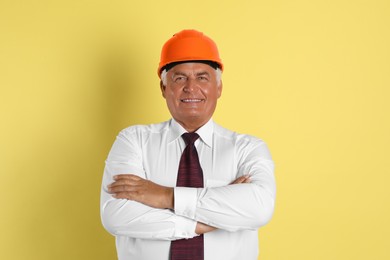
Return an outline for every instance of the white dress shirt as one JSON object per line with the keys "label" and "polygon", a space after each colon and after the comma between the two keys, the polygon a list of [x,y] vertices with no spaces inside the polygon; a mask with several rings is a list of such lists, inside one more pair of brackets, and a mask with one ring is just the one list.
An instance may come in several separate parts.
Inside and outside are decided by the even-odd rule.
{"label": "white dress shirt", "polygon": [[[205,260],[255,260],[258,256],[258,228],[268,222],[273,214],[275,195],[275,182],[273,172],[274,165],[267,147],[264,142],[254,137],[235,133],[218,125],[212,120],[196,131],[201,137],[195,142],[204,176],[204,188],[195,188],[179,187],[174,188],[174,211],[166,209],[156,209],[134,201],[113,198],[107,191],[107,185],[113,182],[113,175],[131,173],[161,185],[175,187],[180,158],[186,144],[180,136],[187,131],[173,119],[159,124],[134,126],[122,130],[115,141],[106,161],[101,192],[101,216],[104,227],[116,237],[116,245],[119,260],[169,260],[170,240],[196,237],[195,229],[197,221],[219,228],[204,235],[204,248]],[[228,185],[239,177],[250,173],[252,183]]]}

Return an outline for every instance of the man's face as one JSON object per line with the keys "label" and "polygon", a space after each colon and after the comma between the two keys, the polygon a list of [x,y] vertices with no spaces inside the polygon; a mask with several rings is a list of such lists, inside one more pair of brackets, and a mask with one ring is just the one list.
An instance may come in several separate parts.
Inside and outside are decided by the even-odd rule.
{"label": "man's face", "polygon": [[216,70],[206,64],[200,63],[182,63],[171,68],[168,72],[166,78],[166,86],[161,82],[161,87],[162,95],[166,100],[169,111],[175,120],[185,127],[188,126],[196,126],[197,129],[207,122],[212,116],[216,107],[217,99],[221,96],[222,88],[222,83],[219,79],[218,83]]}

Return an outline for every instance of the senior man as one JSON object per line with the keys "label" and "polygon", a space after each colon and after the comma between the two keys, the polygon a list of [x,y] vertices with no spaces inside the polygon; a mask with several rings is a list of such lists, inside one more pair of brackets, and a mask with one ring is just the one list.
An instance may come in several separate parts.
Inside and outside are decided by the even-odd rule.
{"label": "senior man", "polygon": [[273,172],[274,165],[267,147],[263,141],[255,137],[236,133],[224,128],[213,121],[212,116],[222,92],[221,74],[224,69],[215,42],[202,33],[195,30],[183,30],[172,37],[163,45],[158,71],[162,95],[165,99],[172,118],[168,121],[157,124],[131,126],[121,131],[117,137],[106,160],[101,193],[101,216],[104,227],[116,237],[117,254],[120,260],[177,260],[181,259],[212,260],[255,260],[258,256],[258,228],[266,224],[273,214],[275,199],[275,182]]}

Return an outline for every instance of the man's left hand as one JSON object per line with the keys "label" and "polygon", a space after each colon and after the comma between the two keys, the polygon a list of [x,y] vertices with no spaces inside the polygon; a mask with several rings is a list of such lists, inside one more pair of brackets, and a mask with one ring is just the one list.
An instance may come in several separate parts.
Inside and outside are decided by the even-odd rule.
{"label": "man's left hand", "polygon": [[154,208],[169,209],[173,209],[173,188],[162,186],[132,174],[123,174],[114,176],[114,182],[108,186],[108,190],[115,198],[120,199],[126,199],[136,201],[142,203],[146,205]]}

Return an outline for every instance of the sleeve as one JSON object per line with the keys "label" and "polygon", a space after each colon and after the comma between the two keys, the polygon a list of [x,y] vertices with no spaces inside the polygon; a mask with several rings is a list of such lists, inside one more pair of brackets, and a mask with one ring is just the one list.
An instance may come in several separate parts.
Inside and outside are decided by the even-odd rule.
{"label": "sleeve", "polygon": [[232,232],[245,229],[254,230],[268,223],[273,214],[276,194],[276,188],[274,176],[274,165],[267,147],[265,143],[259,140],[253,145],[246,145],[241,152],[241,158],[239,159],[237,177],[246,174],[251,174],[251,183],[229,185],[220,187],[204,188],[175,188],[175,213],[218,228]]}
{"label": "sleeve", "polygon": [[179,216],[167,209],[156,209],[137,202],[123,199],[115,199],[107,191],[107,185],[113,182],[113,176],[119,174],[133,173],[143,178],[147,178],[142,165],[142,152],[136,134],[131,135],[122,131],[118,136],[112,147],[107,159],[104,171],[101,190],[101,217],[102,223],[107,231],[116,236],[126,236],[136,238],[166,240],[173,240],[185,238],[191,238],[195,236],[196,221],[183,216]]}

